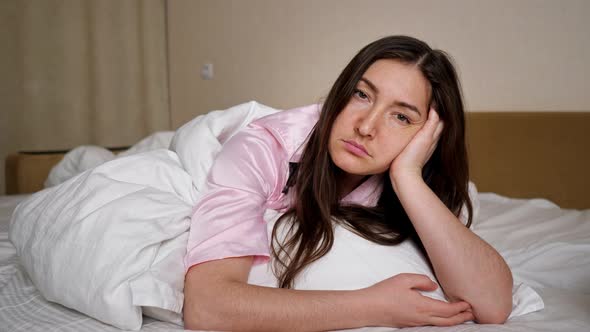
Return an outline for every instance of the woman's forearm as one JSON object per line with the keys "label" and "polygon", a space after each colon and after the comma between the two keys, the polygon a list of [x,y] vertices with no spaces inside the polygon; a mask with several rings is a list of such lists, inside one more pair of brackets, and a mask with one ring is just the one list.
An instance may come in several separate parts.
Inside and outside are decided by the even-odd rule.
{"label": "woman's forearm", "polygon": [[465,227],[424,182],[421,177],[414,175],[403,175],[392,178],[392,183],[403,206],[414,226],[426,250],[440,284],[449,298],[463,300],[471,304],[476,320],[482,323],[502,323],[508,316],[512,308],[512,276],[509,268],[497,251],[471,231]]}
{"label": "woman's forearm", "polygon": [[448,326],[462,323],[474,319],[467,302],[447,303],[422,296],[419,290],[430,291],[436,286],[427,276],[412,274],[400,274],[363,289],[347,291],[315,291],[280,289],[256,286],[247,284],[248,275],[252,262],[251,257],[221,259],[201,264],[190,269],[185,278],[185,301],[184,312],[185,328],[192,329],[246,331],[313,331],[356,328],[366,326],[381,326],[398,327],[432,325]]}
{"label": "woman's forearm", "polygon": [[[320,331],[359,327],[366,325],[360,312],[363,309],[352,291],[302,291],[262,287],[239,282],[229,282],[211,286],[224,290],[215,294],[216,300],[191,307],[185,313],[186,321],[191,322],[191,326],[185,326],[189,328],[240,331]],[[202,294],[193,294],[207,298],[212,298]]]}
{"label": "woman's forearm", "polygon": [[[361,327],[370,324],[365,319],[368,309],[357,291],[305,291],[264,287],[247,284],[242,277],[231,279],[217,277],[214,275],[232,275],[233,271],[228,274],[224,269],[235,269],[235,265],[231,266],[220,260],[208,268],[215,274],[201,271],[197,274],[187,274],[184,312],[185,328],[191,329],[245,331],[317,331]],[[249,268],[247,258],[240,258],[247,261],[241,266]]]}

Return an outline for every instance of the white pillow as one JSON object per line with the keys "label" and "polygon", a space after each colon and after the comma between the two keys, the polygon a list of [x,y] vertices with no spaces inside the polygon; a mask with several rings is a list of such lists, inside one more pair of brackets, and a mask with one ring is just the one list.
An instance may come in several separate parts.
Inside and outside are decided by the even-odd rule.
{"label": "white pillow", "polygon": [[191,213],[196,196],[190,175],[183,170],[175,153],[167,150],[156,150],[149,152],[113,160],[77,176],[57,186],[43,190],[24,201],[17,207],[11,220],[9,235],[22,264],[42,295],[50,301],[56,302],[122,329],[140,329],[142,321],[142,307],[146,307],[146,314],[180,323],[183,301],[184,266],[183,265]]}
{"label": "white pillow", "polygon": [[115,155],[110,151],[102,147],[90,145],[82,145],[84,146],[79,146],[66,153],[61,161],[52,168],[44,184],[45,188],[54,186],[64,182],[76,175],[81,173],[86,170],[90,169],[115,158]]}
{"label": "white pillow", "polygon": [[[434,274],[426,258],[411,241],[405,241],[395,246],[385,246],[376,244],[353,233],[340,225],[336,225],[334,229],[334,243],[332,249],[323,257],[306,268],[302,274],[297,278],[295,288],[305,290],[350,290],[368,287],[380,281],[401,273],[410,273],[423,274],[436,281]],[[543,300],[534,290],[523,283],[519,282],[514,284],[513,291],[513,308],[510,318],[539,310],[544,307]],[[270,264],[262,264],[253,267],[249,277],[249,283],[276,288],[277,280],[272,274]],[[276,211],[267,210],[265,217],[268,222],[269,239],[275,221],[280,216]],[[443,291],[440,287],[432,292],[423,292],[424,295],[441,300],[446,301]]]}
{"label": "white pillow", "polygon": [[158,149],[168,149],[174,133],[173,131],[161,131],[150,135],[140,141],[127,150],[116,155],[103,147],[91,145],[83,145],[75,148],[66,153],[61,161],[52,168],[44,184],[45,188],[57,185],[83,172],[113,159]]}

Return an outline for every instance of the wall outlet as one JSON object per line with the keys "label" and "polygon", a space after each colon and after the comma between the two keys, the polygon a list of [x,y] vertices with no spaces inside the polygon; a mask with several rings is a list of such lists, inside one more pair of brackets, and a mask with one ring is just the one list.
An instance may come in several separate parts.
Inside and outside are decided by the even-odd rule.
{"label": "wall outlet", "polygon": [[200,74],[202,79],[206,80],[210,80],[213,79],[214,74],[213,71],[213,64],[207,63],[209,64],[204,64],[202,65]]}

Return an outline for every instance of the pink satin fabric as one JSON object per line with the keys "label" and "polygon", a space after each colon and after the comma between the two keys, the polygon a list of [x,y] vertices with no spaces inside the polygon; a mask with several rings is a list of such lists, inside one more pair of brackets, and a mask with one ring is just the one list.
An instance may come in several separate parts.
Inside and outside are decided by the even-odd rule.
{"label": "pink satin fabric", "polygon": [[[283,111],[264,117],[253,122],[233,137],[223,146],[214,163],[207,178],[206,193],[194,208],[185,259],[185,267],[187,271],[191,266],[208,261],[232,257],[255,256],[255,263],[268,261],[270,244],[263,215],[266,209],[284,211],[290,206],[292,190],[287,194],[282,193],[289,175],[289,162],[298,162],[308,135],[319,118],[320,105],[311,105],[305,107]],[[381,191],[380,176],[372,176],[345,197],[341,201],[369,206],[375,206]]]}

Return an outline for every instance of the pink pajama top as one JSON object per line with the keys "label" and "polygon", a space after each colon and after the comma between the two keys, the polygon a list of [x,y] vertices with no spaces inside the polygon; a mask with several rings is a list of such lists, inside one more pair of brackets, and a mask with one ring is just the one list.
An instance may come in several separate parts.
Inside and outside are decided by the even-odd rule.
{"label": "pink pajama top", "polygon": [[[225,143],[218,155],[208,175],[204,194],[195,207],[193,211],[185,261],[185,271],[198,263],[232,257],[255,256],[255,264],[267,261],[270,255],[270,243],[267,233],[267,226],[263,216],[266,210],[270,209],[283,212],[290,207],[293,190],[283,192],[289,175],[289,163],[299,162],[308,135],[319,118],[320,104],[283,111],[255,120]],[[382,190],[380,176],[372,176],[345,197],[342,203],[353,203],[369,206],[375,206]]]}

